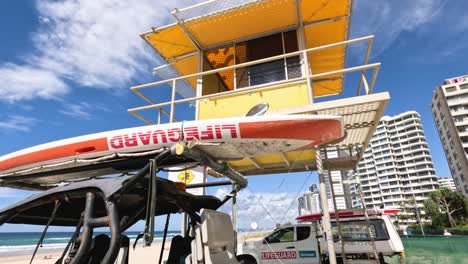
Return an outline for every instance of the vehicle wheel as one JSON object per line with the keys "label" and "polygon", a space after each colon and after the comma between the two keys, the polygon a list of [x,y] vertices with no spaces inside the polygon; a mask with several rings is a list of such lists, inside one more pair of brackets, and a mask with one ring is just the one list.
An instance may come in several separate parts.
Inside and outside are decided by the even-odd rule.
{"label": "vehicle wheel", "polygon": [[237,256],[237,258],[240,264],[257,264],[256,260],[251,256],[245,255],[240,255],[242,256]]}

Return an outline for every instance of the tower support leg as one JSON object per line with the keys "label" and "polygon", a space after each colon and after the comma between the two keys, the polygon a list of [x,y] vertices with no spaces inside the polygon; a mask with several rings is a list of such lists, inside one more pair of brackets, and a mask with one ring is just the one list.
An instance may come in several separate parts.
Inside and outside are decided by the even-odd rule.
{"label": "tower support leg", "polygon": [[334,245],[333,235],[331,229],[330,216],[328,208],[328,202],[325,183],[324,171],[321,156],[321,151],[317,146],[315,149],[316,162],[317,166],[317,170],[319,177],[319,191],[322,209],[322,226],[325,238],[327,244],[329,259],[329,264],[336,264],[336,255]]}

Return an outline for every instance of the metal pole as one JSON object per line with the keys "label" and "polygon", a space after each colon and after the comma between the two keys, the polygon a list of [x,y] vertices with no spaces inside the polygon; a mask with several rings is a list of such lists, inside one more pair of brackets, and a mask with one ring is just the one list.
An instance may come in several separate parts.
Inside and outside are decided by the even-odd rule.
{"label": "metal pole", "polygon": [[329,264],[336,264],[336,255],[334,246],[333,235],[331,229],[330,216],[328,208],[328,202],[325,183],[324,172],[321,158],[320,154],[322,154],[318,146],[315,149],[316,162],[317,166],[317,170],[319,177],[319,191],[322,208],[322,226],[325,238],[327,244],[329,259]]}
{"label": "metal pole", "polygon": [[357,193],[359,197],[364,214],[367,227],[367,229],[368,235],[371,241],[372,249],[374,254],[375,260],[376,263],[380,263],[374,237],[374,234],[371,229],[370,221],[367,209],[363,195],[362,188],[361,190],[360,176],[356,174],[356,168],[354,168],[354,174],[356,178],[357,183],[356,187]]}
{"label": "metal pole", "polygon": [[[234,253],[237,254],[237,205],[236,194],[234,194],[234,196],[232,198],[232,218],[234,233]],[[235,184],[232,185],[232,190],[234,191],[236,188]]]}

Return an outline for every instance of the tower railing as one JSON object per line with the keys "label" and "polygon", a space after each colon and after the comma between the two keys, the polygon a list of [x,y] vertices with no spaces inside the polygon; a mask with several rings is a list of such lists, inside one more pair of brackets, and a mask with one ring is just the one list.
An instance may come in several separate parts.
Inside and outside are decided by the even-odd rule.
{"label": "tower railing", "polygon": [[[163,80],[144,84],[131,87],[131,90],[148,102],[149,105],[128,109],[129,112],[145,122],[149,124],[156,124],[143,116],[138,112],[157,108],[158,112],[157,124],[161,123],[161,119],[162,115],[168,115],[170,123],[178,120],[175,117],[175,105],[185,103],[195,103],[199,101],[214,98],[219,98],[227,96],[238,95],[255,91],[264,91],[277,88],[278,86],[298,82],[306,82],[309,99],[312,103],[314,98],[313,91],[314,80],[338,74],[344,74],[354,72],[361,72],[356,95],[362,95],[362,86],[364,86],[364,95],[372,94],[377,76],[380,68],[381,63],[368,63],[374,35],[363,37],[297,51],[229,66]],[[311,73],[309,70],[311,65],[307,65],[306,69],[300,77],[272,82],[206,95],[197,95],[188,98],[176,99],[176,86],[178,81],[187,81],[190,79],[197,78],[199,84],[203,76],[230,70],[234,70],[277,60],[298,56],[303,58],[307,58],[308,54],[315,52],[338,47],[346,47],[359,43],[367,43],[367,47],[362,65],[320,73]],[[171,97],[170,101],[158,103],[140,91],[152,87],[160,86],[162,85],[167,85],[171,86]],[[366,74],[366,70],[373,70],[369,84]],[[169,106],[169,110],[164,109]]]}

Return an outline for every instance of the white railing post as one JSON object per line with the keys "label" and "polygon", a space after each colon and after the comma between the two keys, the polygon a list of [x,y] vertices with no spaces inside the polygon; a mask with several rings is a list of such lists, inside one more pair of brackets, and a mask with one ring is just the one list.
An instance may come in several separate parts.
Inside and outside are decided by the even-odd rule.
{"label": "white railing post", "polygon": [[[373,41],[373,38],[369,38],[371,39],[368,39],[368,43],[364,60],[364,63],[362,64],[367,65],[368,63],[368,62],[370,55],[371,50]],[[357,95],[360,95],[361,91],[362,83],[363,79],[360,79],[357,92]],[[362,72],[362,75],[365,75],[366,73],[366,71],[364,69]],[[366,94],[369,94],[367,90]]]}
{"label": "white railing post", "polygon": [[378,66],[374,68],[374,70],[371,82],[369,89],[369,93],[370,95],[373,91],[373,90],[375,83],[380,67],[380,62]]}
{"label": "white railing post", "polygon": [[161,124],[161,108],[158,108],[158,125]]}
{"label": "white railing post", "polygon": [[176,91],[176,81],[175,78],[172,82],[172,92],[170,108],[170,121],[168,122],[172,123],[174,119],[174,110]]}
{"label": "white railing post", "polygon": [[[369,87],[366,76],[364,73],[361,73],[361,80],[364,85],[365,93],[367,96],[369,93]],[[358,96],[360,93],[360,88],[359,91]]]}
{"label": "white railing post", "polygon": [[311,67],[308,60],[308,56],[306,51],[304,51],[302,56],[303,56],[304,65],[305,69],[306,80],[309,103],[313,103],[314,99],[313,98],[313,93],[311,75]]}

